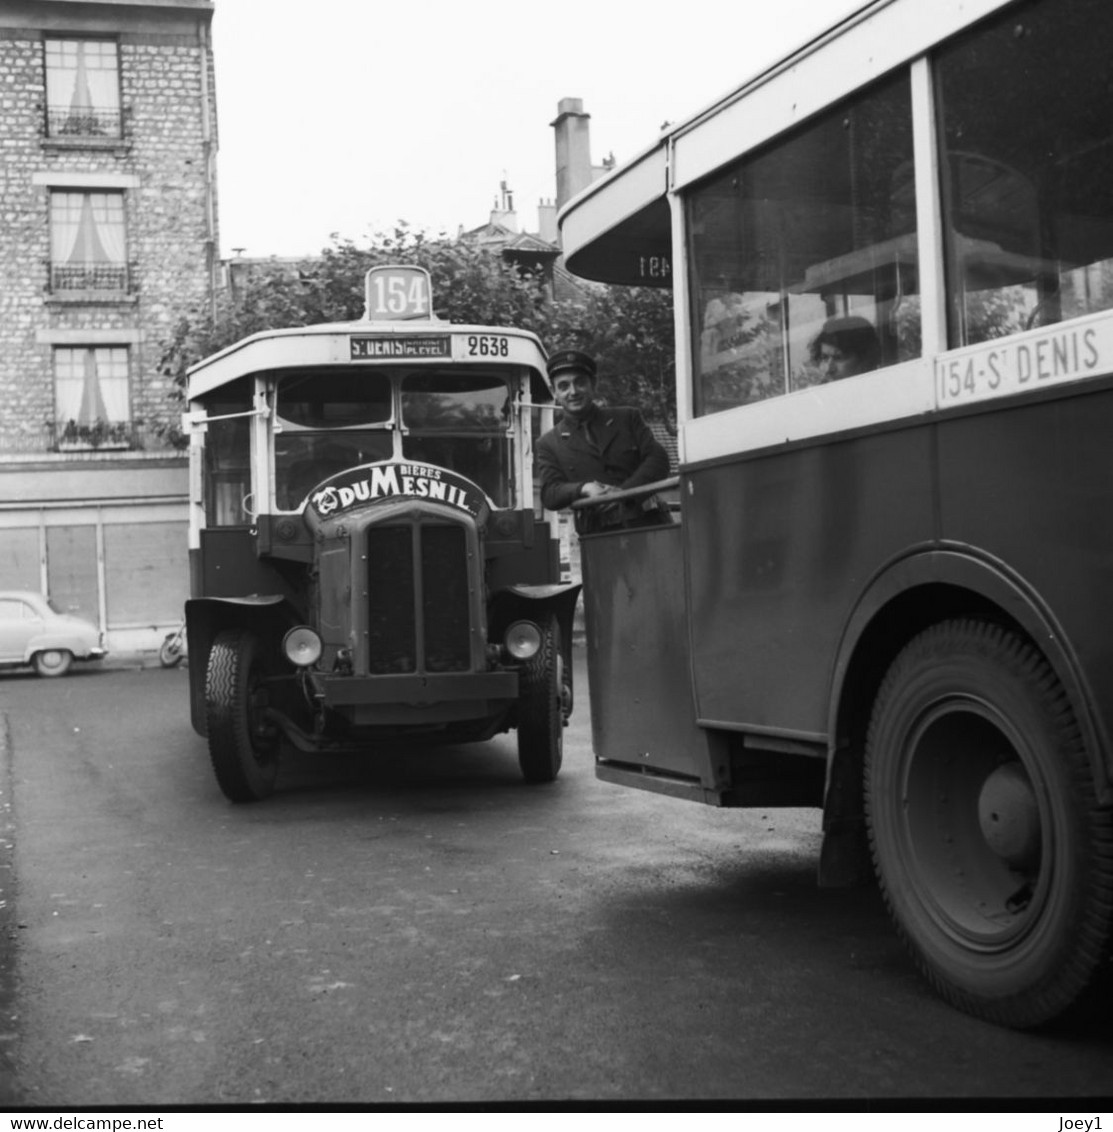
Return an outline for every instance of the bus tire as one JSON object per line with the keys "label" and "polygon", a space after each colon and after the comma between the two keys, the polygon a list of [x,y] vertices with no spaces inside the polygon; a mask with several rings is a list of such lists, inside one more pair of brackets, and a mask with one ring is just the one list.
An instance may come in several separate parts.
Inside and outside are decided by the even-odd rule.
{"label": "bus tire", "polygon": [[32,661],[35,672],[41,677],[58,677],[67,673],[71,667],[74,659],[72,651],[54,648],[39,651],[34,654]]}
{"label": "bus tire", "polygon": [[951,620],[929,628],[905,646],[886,674],[872,712],[865,755],[865,804],[870,847],[880,889],[898,933],[929,982],[952,1005],[984,1020],[1017,1029],[1043,1025],[1067,1012],[1099,978],[1110,940],[1113,911],[1113,811],[1098,806],[1087,751],[1066,693],[1043,656],[1022,637],[1000,626],[972,620]]}
{"label": "bus tire", "polygon": [[526,782],[545,783],[555,781],[562,765],[564,716],[563,711],[564,687],[560,632],[557,619],[551,615],[540,622],[542,641],[537,653],[526,662],[521,671],[517,733],[519,765]]}
{"label": "bus tire", "polygon": [[212,645],[206,675],[206,699],[207,733],[212,767],[221,790],[231,802],[244,803],[261,800],[273,792],[278,770],[279,745],[277,731],[263,719],[266,695],[257,658],[258,645],[254,634],[241,628],[219,632]]}

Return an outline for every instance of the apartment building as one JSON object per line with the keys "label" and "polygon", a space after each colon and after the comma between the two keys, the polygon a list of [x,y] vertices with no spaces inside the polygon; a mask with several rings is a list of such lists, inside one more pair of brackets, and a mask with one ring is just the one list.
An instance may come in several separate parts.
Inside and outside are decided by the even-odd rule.
{"label": "apartment building", "polygon": [[212,301],[218,266],[215,186],[216,110],[211,46],[212,0],[5,0],[0,7],[0,418],[0,587],[47,591],[58,606],[99,623],[114,650],[148,647],[179,617],[187,591],[187,468],[171,381],[159,369],[160,355],[182,311]]}

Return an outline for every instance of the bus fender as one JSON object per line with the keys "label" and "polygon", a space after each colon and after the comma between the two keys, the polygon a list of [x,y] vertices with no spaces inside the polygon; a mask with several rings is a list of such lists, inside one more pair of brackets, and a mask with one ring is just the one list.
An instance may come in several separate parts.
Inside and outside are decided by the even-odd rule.
{"label": "bus fender", "polygon": [[261,636],[274,635],[298,622],[299,618],[285,595],[268,594],[230,597],[204,597],[188,599],[185,604],[186,635],[190,673],[191,701],[191,721],[195,731],[203,736],[206,732],[205,682],[212,643],[219,632],[226,628],[237,627],[254,628]]}
{"label": "bus fender", "polygon": [[489,627],[491,643],[501,642],[501,634],[517,619],[535,619],[551,612],[556,616],[560,630],[561,650],[568,698],[567,713],[571,714],[573,699],[573,672],[572,649],[575,626],[576,609],[582,587],[581,583],[554,583],[550,584],[519,584],[503,587],[493,593],[490,604]]}
{"label": "bus fender", "polygon": [[[1103,805],[1113,801],[1113,772],[1102,753],[1110,750],[1071,644],[1035,589],[1002,562],[971,546],[937,546],[914,550],[882,567],[864,586],[847,621],[837,652],[830,686],[828,726],[829,744],[824,830],[848,818],[857,824],[862,817],[860,779],[866,731],[873,699],[889,665],[906,642],[927,626],[950,616],[979,616],[996,609],[1017,624],[1042,652],[1065,689],[1089,752],[1096,792]],[[925,600],[915,601],[917,590]]]}
{"label": "bus fender", "polygon": [[536,616],[540,613],[551,611],[557,615],[563,641],[570,643],[572,638],[575,610],[582,587],[580,583],[556,583],[552,584],[519,584],[501,588],[494,593],[491,600],[492,624],[500,629],[516,618]]}

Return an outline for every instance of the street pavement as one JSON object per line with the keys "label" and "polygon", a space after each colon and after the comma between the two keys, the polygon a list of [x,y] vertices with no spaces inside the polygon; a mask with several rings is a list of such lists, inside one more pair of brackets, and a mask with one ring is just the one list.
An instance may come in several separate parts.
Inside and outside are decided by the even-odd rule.
{"label": "street pavement", "polygon": [[187,672],[124,663],[48,681],[24,674],[0,675],[0,886],[0,1091],[0,1107],[305,1105],[808,1104],[966,1106],[1003,1104],[1086,1112],[1109,1094],[1113,1030],[1019,1035],[971,1020],[939,1002],[911,968],[871,887],[840,893],[815,887],[820,816],[805,810],[722,811],[601,783],[593,775],[583,650],[577,648],[577,711],[566,737],[565,766],[556,784],[531,788],[519,778],[512,737],[450,750],[394,750],[375,758],[289,759],[273,799],[234,807],[218,792],[202,741],[188,726]]}

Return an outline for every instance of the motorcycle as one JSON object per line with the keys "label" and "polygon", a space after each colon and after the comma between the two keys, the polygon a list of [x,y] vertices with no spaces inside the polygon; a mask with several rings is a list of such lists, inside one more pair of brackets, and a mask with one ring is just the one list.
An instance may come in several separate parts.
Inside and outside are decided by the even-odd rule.
{"label": "motorcycle", "polygon": [[182,660],[187,654],[185,628],[185,621],[183,620],[176,630],[168,634],[164,639],[159,650],[159,660],[162,667],[167,668],[173,668],[180,664]]}

